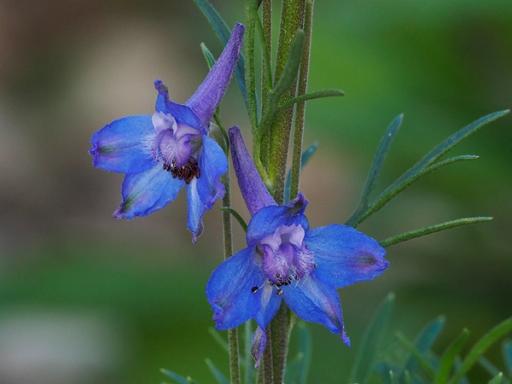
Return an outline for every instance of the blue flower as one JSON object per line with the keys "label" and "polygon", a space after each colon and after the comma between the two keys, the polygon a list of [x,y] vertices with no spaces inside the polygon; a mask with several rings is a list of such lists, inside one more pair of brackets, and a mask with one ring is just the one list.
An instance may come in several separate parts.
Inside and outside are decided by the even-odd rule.
{"label": "blue flower", "polygon": [[206,289],[208,300],[213,309],[213,317],[217,329],[223,330],[236,327],[250,319],[256,320],[258,327],[253,343],[253,353],[258,363],[266,346],[265,329],[278,310],[283,300],[291,310],[304,320],[322,324],[349,344],[349,339],[345,332],[337,289],[362,281],[374,279],[388,267],[384,248],[374,239],[348,226],[335,224],[312,229],[304,212],[308,202],[301,193],[287,204],[277,205],[268,192],[257,172],[244,144],[238,128],[231,128],[230,133],[233,161],[241,192],[253,217],[248,226],[246,235],[247,247],[226,260],[213,272]]}
{"label": "blue flower", "polygon": [[243,25],[237,23],[227,44],[219,58],[197,90],[184,105],[173,102],[169,98],[168,90],[160,80],[155,81],[157,96],[154,115],[129,116],[111,122],[92,136],[90,153],[95,167],[108,171],[126,174],[122,187],[122,203],[114,213],[115,218],[131,219],[137,216],[146,216],[162,208],[175,199],[183,186],[187,186],[188,208],[188,227],[195,241],[202,231],[202,217],[225,192],[221,178],[227,171],[228,167],[226,155],[219,145],[208,134],[210,121],[228,86],[238,58],[244,31]]}

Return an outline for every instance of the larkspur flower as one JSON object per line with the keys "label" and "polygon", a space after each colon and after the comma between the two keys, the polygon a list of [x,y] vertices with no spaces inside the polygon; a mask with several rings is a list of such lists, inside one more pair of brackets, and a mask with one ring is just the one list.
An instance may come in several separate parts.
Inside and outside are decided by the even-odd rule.
{"label": "larkspur flower", "polygon": [[126,174],[122,187],[122,203],[114,213],[115,218],[129,219],[150,214],[162,208],[175,199],[183,186],[187,186],[188,208],[188,227],[195,241],[202,231],[202,216],[225,192],[221,178],[227,171],[228,167],[226,155],[218,144],[208,136],[210,121],[228,86],[238,58],[244,31],[243,25],[237,24],[234,28],[230,38],[219,58],[204,80],[189,100],[183,105],[170,101],[167,87],[159,80],[155,81],[157,96],[154,115],[129,116],[111,122],[92,136],[90,153],[93,158],[93,165],[104,170]]}
{"label": "larkspur flower", "polygon": [[258,325],[253,341],[253,354],[258,364],[266,345],[265,329],[278,310],[283,300],[291,310],[304,320],[322,324],[332,332],[341,336],[346,345],[350,343],[344,328],[341,306],[337,289],[362,281],[374,279],[388,267],[384,248],[375,240],[349,226],[334,224],[312,229],[304,213],[307,202],[302,194],[284,205],[277,205],[263,183],[245,146],[239,130],[236,126],[229,131],[234,166],[242,194],[249,210],[253,216],[248,226],[246,235],[247,247],[227,259],[212,274],[206,288],[208,300],[213,309],[213,317],[217,329],[222,330],[236,327],[253,318]]}

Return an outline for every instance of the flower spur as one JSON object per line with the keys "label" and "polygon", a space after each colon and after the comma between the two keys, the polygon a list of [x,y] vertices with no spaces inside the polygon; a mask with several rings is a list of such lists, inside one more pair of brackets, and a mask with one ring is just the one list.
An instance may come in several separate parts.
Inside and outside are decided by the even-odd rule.
{"label": "flower spur", "polygon": [[341,306],[336,289],[377,277],[388,267],[385,257],[385,251],[376,240],[348,226],[335,224],[311,229],[304,212],[308,203],[302,194],[284,205],[277,205],[263,183],[248,153],[238,128],[231,128],[230,137],[234,166],[242,194],[249,210],[253,216],[248,226],[246,235],[247,247],[226,260],[212,273],[206,289],[208,300],[213,309],[216,328],[222,330],[236,327],[253,318],[258,325],[253,344],[253,354],[258,364],[266,345],[265,329],[278,310],[283,300],[291,310],[304,320],[322,324],[332,332],[341,336],[346,345],[350,343],[344,329]]}
{"label": "flower spur", "polygon": [[108,171],[126,174],[122,187],[122,203],[114,213],[114,217],[122,219],[131,219],[137,216],[146,216],[164,207],[175,199],[182,187],[187,186],[188,210],[188,220],[187,225],[195,241],[202,231],[202,217],[225,192],[221,178],[227,171],[228,167],[226,155],[218,144],[208,136],[210,121],[228,86],[234,69],[238,59],[244,31],[243,25],[237,24],[233,30],[231,36],[219,58],[197,90],[184,105],[170,101],[168,90],[161,80],[154,81],[157,92],[155,111],[153,115],[128,116],[111,122],[92,136],[90,153],[95,167]]}

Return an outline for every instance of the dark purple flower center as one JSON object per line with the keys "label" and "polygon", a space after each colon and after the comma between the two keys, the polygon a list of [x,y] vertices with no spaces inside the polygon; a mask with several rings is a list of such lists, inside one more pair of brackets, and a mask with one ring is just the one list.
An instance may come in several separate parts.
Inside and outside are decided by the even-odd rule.
{"label": "dark purple flower center", "polygon": [[303,227],[299,225],[284,225],[277,228],[273,234],[267,236],[260,241],[258,245],[258,249],[261,256],[262,269],[271,285],[277,287],[278,294],[281,294],[281,286],[286,286],[307,276],[315,267],[313,254],[305,247],[304,240],[305,232]]}
{"label": "dark purple flower center", "polygon": [[163,163],[163,169],[171,173],[173,177],[183,180],[187,183],[190,183],[194,177],[200,178],[200,171],[197,159],[197,154],[201,145],[201,135],[198,129],[182,124],[178,124],[174,118],[169,114],[165,114],[157,111],[152,118],[153,123],[156,133],[156,137],[152,144],[152,150],[155,160]]}

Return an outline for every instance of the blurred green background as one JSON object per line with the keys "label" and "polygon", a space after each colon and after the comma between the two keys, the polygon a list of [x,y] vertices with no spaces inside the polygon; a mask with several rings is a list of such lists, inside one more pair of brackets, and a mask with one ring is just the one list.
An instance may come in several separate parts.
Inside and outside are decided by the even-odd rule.
{"label": "blurred green background", "polygon": [[[121,176],[94,170],[87,152],[91,133],[121,115],[152,113],[154,98],[153,79],[164,79],[176,100],[185,101],[207,72],[198,44],[203,40],[217,54],[221,48],[193,1],[0,0],[0,383],[160,383],[159,367],[168,367],[207,383],[212,382],[203,359],[208,356],[225,368],[226,357],[208,334],[211,314],[203,293],[209,272],[222,259],[218,206],[206,217],[205,232],[195,248],[185,227],[184,198],[148,218],[123,223],[110,218],[119,201]],[[508,0],[440,0],[348,1],[320,0],[316,2],[310,90],[338,87],[346,91],[345,98],[310,102],[308,109],[306,144],[318,139],[321,148],[305,171],[301,188],[310,200],[309,217],[314,226],[344,221],[354,207],[378,140],[392,117],[405,112],[405,122],[386,165],[381,187],[401,173],[441,139],[483,114],[512,106],[512,3]],[[397,308],[391,327],[411,336],[424,323],[442,312],[449,320],[440,347],[467,325],[475,337],[512,313],[512,256],[510,240],[512,224],[512,118],[508,117],[483,130],[453,152],[482,155],[477,162],[458,164],[425,178],[361,227],[378,239],[414,228],[462,216],[493,215],[496,221],[431,236],[389,249],[390,269],[376,281],[342,290],[347,330],[355,347],[377,303],[391,290],[397,293]],[[311,383],[340,383],[355,354],[320,326],[311,325],[315,337]],[[248,135],[246,120],[237,87],[233,85],[222,107],[225,124],[240,124]],[[242,2],[217,0],[216,4],[231,24],[243,18]],[[235,207],[248,216],[236,191]],[[237,248],[242,246],[242,233],[237,229]]]}

